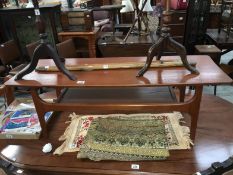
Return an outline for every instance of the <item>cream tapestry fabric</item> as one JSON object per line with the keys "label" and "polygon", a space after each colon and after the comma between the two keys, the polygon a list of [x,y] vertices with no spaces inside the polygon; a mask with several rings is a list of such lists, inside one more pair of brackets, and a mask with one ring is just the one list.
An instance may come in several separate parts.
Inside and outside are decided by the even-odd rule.
{"label": "cream tapestry fabric", "polygon": [[[65,152],[78,152],[80,149],[80,147],[83,143],[88,130],[92,122],[95,118],[101,117],[103,118],[108,117],[112,117],[121,115],[121,114],[101,115],[77,115],[74,113],[69,116],[71,120],[69,125],[66,129],[64,133],[58,140],[63,141],[62,145],[55,150],[54,154],[60,155],[64,153]],[[165,125],[166,135],[168,142],[168,150],[190,149],[190,144],[193,144],[192,143],[189,136],[189,128],[186,126],[182,126],[181,127],[180,122],[183,118],[182,114],[178,112],[174,112],[172,113],[150,114],[132,114],[128,115],[122,114],[123,115],[130,117],[132,117],[132,115],[137,115],[147,117],[152,115],[155,116],[166,116],[167,120],[165,120]]]}

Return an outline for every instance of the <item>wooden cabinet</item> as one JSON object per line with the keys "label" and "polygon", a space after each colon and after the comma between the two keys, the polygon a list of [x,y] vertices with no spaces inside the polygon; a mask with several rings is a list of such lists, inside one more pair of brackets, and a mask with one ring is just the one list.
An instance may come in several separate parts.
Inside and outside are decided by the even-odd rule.
{"label": "wooden cabinet", "polygon": [[174,39],[180,43],[183,44],[184,42],[185,29],[186,19],[186,10],[176,10],[171,12],[173,12],[173,14],[171,16],[172,20],[171,18],[171,23],[169,25],[170,29],[170,33],[173,38]]}
{"label": "wooden cabinet", "polygon": [[187,11],[187,15],[185,35],[185,45],[188,54],[193,54],[195,49],[194,48],[195,45],[199,44],[203,44],[204,41],[206,36],[206,31],[209,21],[209,16],[211,0],[189,0],[189,5]]}
{"label": "wooden cabinet", "polygon": [[92,11],[90,10],[78,8],[63,8],[60,16],[61,22],[61,26],[63,31],[77,31],[84,32],[92,31],[93,29],[94,24],[93,20]]}
{"label": "wooden cabinet", "polygon": [[[98,38],[99,32],[99,28],[95,28],[91,31],[87,32],[62,32],[58,33],[59,38],[60,42],[62,42],[69,39],[73,38],[78,40],[79,38],[80,44],[78,48],[78,52],[81,53],[88,53],[88,57],[92,57],[95,58],[96,56],[96,39]],[[87,41],[87,48],[85,45],[84,47],[85,41]]]}

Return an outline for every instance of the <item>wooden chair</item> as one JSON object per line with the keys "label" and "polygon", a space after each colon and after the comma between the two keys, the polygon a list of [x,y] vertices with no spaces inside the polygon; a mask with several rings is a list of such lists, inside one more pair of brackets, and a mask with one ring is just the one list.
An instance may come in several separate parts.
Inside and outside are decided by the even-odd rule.
{"label": "wooden chair", "polygon": [[25,64],[21,64],[20,57],[21,57],[19,49],[17,45],[14,40],[10,40],[0,45],[0,59],[3,65],[6,69],[6,72],[11,75],[14,75],[24,68],[27,65]]}
{"label": "wooden chair", "polygon": [[28,55],[30,59],[31,60],[33,56],[34,51],[36,48],[40,43],[40,41],[35,41],[37,42],[33,42],[31,43],[26,45],[26,48]]}
{"label": "wooden chair", "polygon": [[78,57],[77,54],[75,45],[73,39],[68,39],[70,40],[66,40],[60,43],[56,44],[57,49],[58,53],[58,55],[62,58],[76,58]]}
{"label": "wooden chair", "polygon": [[1,65],[0,66],[0,83],[2,83],[6,74],[6,70],[5,66]]}
{"label": "wooden chair", "polygon": [[113,24],[113,20],[110,12],[108,11],[104,11],[105,10],[101,11],[93,11],[93,17],[94,23],[94,27],[99,27],[101,32],[113,32],[114,29],[112,28],[114,27]]}

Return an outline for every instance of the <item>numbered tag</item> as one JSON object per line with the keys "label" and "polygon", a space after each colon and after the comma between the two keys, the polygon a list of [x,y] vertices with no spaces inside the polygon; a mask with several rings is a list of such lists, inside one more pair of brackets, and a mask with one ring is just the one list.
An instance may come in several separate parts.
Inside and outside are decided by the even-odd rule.
{"label": "numbered tag", "polygon": [[110,67],[107,65],[103,65],[103,69],[108,69]]}
{"label": "numbered tag", "polygon": [[16,173],[21,174],[23,173],[23,170],[19,169],[16,171]]}
{"label": "numbered tag", "polygon": [[131,164],[131,169],[135,170],[139,170],[140,168],[141,167],[137,164]]}
{"label": "numbered tag", "polygon": [[35,9],[34,11],[36,16],[39,16],[40,14],[40,10],[39,9]]}
{"label": "numbered tag", "polygon": [[81,80],[77,81],[77,84],[82,85],[86,84],[85,83],[85,81],[79,81]]}

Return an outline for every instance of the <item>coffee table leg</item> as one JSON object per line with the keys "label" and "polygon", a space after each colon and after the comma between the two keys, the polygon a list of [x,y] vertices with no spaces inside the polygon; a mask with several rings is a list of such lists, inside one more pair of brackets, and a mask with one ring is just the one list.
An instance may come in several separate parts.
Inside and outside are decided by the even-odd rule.
{"label": "coffee table leg", "polygon": [[186,86],[181,86],[177,88],[179,89],[179,93],[180,94],[179,97],[179,102],[184,102],[185,96],[185,94]]}
{"label": "coffee table leg", "polygon": [[199,114],[200,106],[202,95],[203,86],[201,85],[195,85],[194,88],[195,86],[195,91],[193,102],[192,101],[189,105],[189,113],[191,116],[191,122],[190,135],[191,133],[190,138],[194,141],[195,139],[196,131],[198,119]]}
{"label": "coffee table leg", "polygon": [[46,123],[44,117],[45,113],[49,111],[46,110],[46,105],[43,105],[43,102],[39,96],[37,91],[39,90],[36,88],[32,88],[31,91],[31,93],[33,100],[39,120],[42,130],[42,137],[43,137],[47,138],[48,136],[47,128]]}

